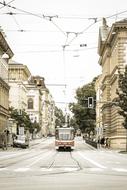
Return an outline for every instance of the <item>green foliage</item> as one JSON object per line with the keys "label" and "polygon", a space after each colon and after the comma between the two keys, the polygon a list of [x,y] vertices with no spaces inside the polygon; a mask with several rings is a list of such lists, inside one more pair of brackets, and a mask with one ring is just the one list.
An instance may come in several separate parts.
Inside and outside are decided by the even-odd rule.
{"label": "green foliage", "polygon": [[65,123],[65,117],[62,110],[56,107],[55,108],[55,119],[56,117],[55,122],[55,127],[59,126],[63,126]]}
{"label": "green foliage", "polygon": [[116,92],[118,96],[118,98],[116,98],[117,104],[121,109],[120,109],[119,113],[122,117],[123,115],[124,120],[123,125],[127,130],[127,65],[125,68],[125,72],[123,74],[119,73],[118,88]]}
{"label": "green foliage", "polygon": [[19,110],[15,109],[12,107],[10,108],[9,109],[10,113],[10,117],[14,119],[15,119],[16,123],[17,121],[17,126],[22,126],[26,129],[24,130],[29,130],[29,132],[32,126],[32,123],[31,122],[28,114],[23,110],[19,112]]}
{"label": "green foliage", "polygon": [[89,132],[94,131],[95,125],[96,114],[95,110],[95,100],[94,102],[94,107],[93,109],[88,108],[88,97],[92,97],[96,100],[95,84],[96,78],[91,82],[92,83],[87,84],[82,87],[77,89],[76,92],[76,97],[77,103],[71,103],[70,102],[69,107],[71,111],[74,115],[73,117],[73,121],[75,121],[75,125],[76,127],[81,129],[82,133],[83,132],[91,133]]}
{"label": "green foliage", "polygon": [[35,121],[34,123],[31,123],[31,127],[29,129],[30,133],[34,133],[33,132],[36,128],[36,133],[38,133],[41,129],[40,125],[38,125],[40,124]]}

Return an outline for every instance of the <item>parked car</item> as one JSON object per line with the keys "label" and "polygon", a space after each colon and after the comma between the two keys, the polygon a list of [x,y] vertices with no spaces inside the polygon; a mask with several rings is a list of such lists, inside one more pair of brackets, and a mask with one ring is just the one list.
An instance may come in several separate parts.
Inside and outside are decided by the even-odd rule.
{"label": "parked car", "polygon": [[29,146],[29,139],[25,137],[27,136],[24,135],[16,135],[16,137],[13,142],[13,147],[26,148],[30,147]]}

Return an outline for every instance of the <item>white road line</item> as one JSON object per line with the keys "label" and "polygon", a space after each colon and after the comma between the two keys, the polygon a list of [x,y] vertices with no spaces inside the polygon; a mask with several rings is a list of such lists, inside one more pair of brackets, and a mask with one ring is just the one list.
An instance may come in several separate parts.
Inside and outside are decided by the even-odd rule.
{"label": "white road line", "polygon": [[42,168],[39,170],[44,171],[52,171],[54,169],[52,168]]}
{"label": "white road line", "polygon": [[106,169],[107,167],[102,165],[98,163],[93,160],[92,160],[89,158],[85,156],[80,152],[78,152],[79,155],[86,160],[90,162],[96,166],[103,169]]}
{"label": "white road line", "polygon": [[0,159],[7,158],[11,158],[16,156],[21,155],[28,153],[28,151],[26,152],[19,152],[21,153],[17,152],[15,154],[5,155],[0,157]]}
{"label": "white road line", "polygon": [[71,168],[67,167],[69,168],[64,168],[65,171],[77,171],[79,169],[75,168]]}
{"label": "white road line", "polygon": [[7,168],[0,168],[0,172],[1,171],[7,170]]}
{"label": "white road line", "polygon": [[98,171],[103,171],[103,169],[101,168],[90,168],[87,170],[95,172]]}
{"label": "white road line", "polygon": [[36,160],[35,160],[26,167],[28,168],[32,166],[38,162],[42,159],[46,157],[52,153],[54,151],[51,151],[46,154],[47,155],[42,156],[42,154],[39,158],[38,156],[38,160],[36,157]]}
{"label": "white road line", "polygon": [[120,172],[127,172],[127,169],[121,168],[112,168],[112,170]]}
{"label": "white road line", "polygon": [[24,172],[30,170],[30,168],[18,168],[13,170],[16,172]]}

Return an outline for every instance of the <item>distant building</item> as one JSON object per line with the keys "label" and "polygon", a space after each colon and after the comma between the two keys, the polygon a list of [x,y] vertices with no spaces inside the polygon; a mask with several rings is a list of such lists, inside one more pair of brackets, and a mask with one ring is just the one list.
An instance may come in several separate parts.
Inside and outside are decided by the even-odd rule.
{"label": "distant building", "polygon": [[53,100],[51,95],[49,91],[46,87],[45,85],[44,78],[39,76],[32,76],[27,86],[28,93],[27,96],[27,102],[28,100],[27,107],[27,112],[29,115],[33,123],[34,122],[36,121],[40,125],[41,129],[41,135],[47,136],[48,135],[53,135],[54,133],[55,125],[55,121],[54,110],[55,108]]}
{"label": "distant building", "polygon": [[42,127],[42,107],[41,109],[42,96],[40,88],[38,88],[38,87],[34,81],[32,76],[26,85],[27,91],[27,107],[26,111],[28,114],[32,123],[36,123],[39,124],[40,127]]}
{"label": "distant building", "polygon": [[96,82],[97,102],[96,112],[97,114],[97,120],[96,118],[97,124],[96,129],[97,133],[97,137],[100,138],[103,136],[108,137],[111,139],[111,146],[112,148],[121,149],[125,149],[126,137],[126,133],[124,127],[122,126],[123,118],[118,113],[119,107],[113,104],[114,101],[117,96],[116,91],[117,88],[118,90],[118,86],[119,72],[123,73],[124,71],[125,66],[127,63],[127,20],[122,20],[114,23],[110,28],[107,24],[105,19],[103,19],[103,23],[101,27],[100,28],[99,33],[98,52],[100,57],[99,62],[99,63],[102,68],[102,73]]}
{"label": "distant building", "polygon": [[43,89],[42,104],[43,113],[42,116],[42,121],[44,128],[47,131],[45,131],[47,135],[54,135],[55,133],[55,102],[53,100],[52,96],[48,90],[49,89],[45,89],[45,92]]}
{"label": "distant building", "polygon": [[20,63],[18,63],[14,61],[10,61],[9,64],[9,84],[10,88],[9,97],[9,106],[19,110],[25,110],[26,112],[27,106],[27,90],[25,84],[27,84],[28,79],[30,78],[31,74],[27,66]]}
{"label": "distant building", "polygon": [[0,31],[0,132],[7,128],[8,124],[9,110],[9,92],[8,75],[8,64],[9,60],[13,57],[13,53],[8,44],[3,33],[3,32]]}
{"label": "distant building", "polygon": [[44,82],[44,78],[39,76],[32,76],[29,70],[26,65],[12,61],[10,61],[9,64],[9,84],[10,88],[9,99],[9,103],[10,107],[14,107],[16,109],[20,111],[22,110],[26,111],[30,118],[32,123],[35,123],[39,125],[41,129],[40,134],[46,136],[49,134],[53,134],[54,132],[55,125],[54,108],[54,103],[52,99],[52,97],[49,91],[46,87]]}

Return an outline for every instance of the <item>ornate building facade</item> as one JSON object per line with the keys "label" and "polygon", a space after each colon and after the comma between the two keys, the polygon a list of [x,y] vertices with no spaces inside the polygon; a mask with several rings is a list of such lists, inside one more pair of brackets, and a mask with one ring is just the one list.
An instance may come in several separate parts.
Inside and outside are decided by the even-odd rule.
{"label": "ornate building facade", "polygon": [[55,105],[52,97],[49,91],[46,87],[45,85],[44,78],[39,76],[32,76],[30,81],[28,82],[27,89],[28,90],[27,97],[28,106],[27,107],[27,113],[28,113],[30,117],[32,122],[36,122],[35,121],[39,124],[41,128],[40,135],[46,136],[51,134],[52,135],[54,134],[55,126],[55,118],[54,113]]}
{"label": "ornate building facade", "polygon": [[124,72],[125,65],[127,64],[127,20],[123,20],[118,22],[115,22],[110,28],[107,24],[105,19],[103,19],[103,25],[100,27],[99,34],[98,53],[100,57],[99,62],[99,63],[102,68],[102,74],[101,74],[96,82],[97,101],[97,105],[96,109],[97,117],[96,122],[97,120],[97,129],[96,127],[97,133],[97,138],[101,138],[102,136],[109,137],[111,142],[111,146],[112,148],[121,149],[125,149],[126,139],[126,133],[124,127],[122,126],[123,118],[118,114],[118,110],[120,109],[115,103],[114,105],[114,101],[117,96],[116,91],[118,87],[119,72]]}
{"label": "ornate building facade", "polygon": [[[9,111],[9,93],[8,76],[8,61],[13,57],[13,53],[8,44],[4,36],[3,32],[0,32],[0,132],[7,128],[8,123]],[[4,56],[6,52],[6,57],[4,57]]]}
{"label": "ornate building facade", "polygon": [[15,61],[10,61],[9,64],[9,84],[10,88],[9,97],[9,106],[19,110],[25,110],[26,112],[27,106],[27,90],[25,85],[30,77],[31,75],[31,74],[27,66],[20,63],[14,62]]}
{"label": "ornate building facade", "polygon": [[44,78],[39,76],[32,76],[27,66],[10,60],[9,65],[9,84],[10,88],[9,97],[9,106],[14,108],[20,111],[22,110],[26,111],[28,115],[29,115],[32,122],[35,123],[39,124],[41,131],[40,130],[41,135],[47,136],[47,135],[51,133],[52,133],[53,135],[55,126],[54,115],[54,105],[49,91],[46,87],[44,82]]}

